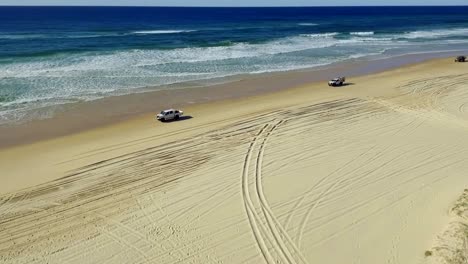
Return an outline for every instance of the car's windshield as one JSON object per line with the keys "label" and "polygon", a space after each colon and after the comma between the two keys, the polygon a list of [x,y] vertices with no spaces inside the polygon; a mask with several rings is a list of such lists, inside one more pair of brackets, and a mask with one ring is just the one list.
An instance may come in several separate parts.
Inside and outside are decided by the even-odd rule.
{"label": "car's windshield", "polygon": [[164,115],[165,113],[165,111],[162,111],[159,113]]}

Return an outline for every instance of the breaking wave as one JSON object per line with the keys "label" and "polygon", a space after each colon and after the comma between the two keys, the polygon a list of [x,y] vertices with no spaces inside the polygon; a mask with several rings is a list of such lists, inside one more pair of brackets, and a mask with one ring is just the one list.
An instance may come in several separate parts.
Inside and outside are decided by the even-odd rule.
{"label": "breaking wave", "polygon": [[408,32],[404,33],[401,37],[409,39],[416,39],[421,38],[428,39],[432,39],[448,37],[461,36],[468,37],[468,28],[458,28],[454,29],[445,29],[429,30],[425,30]]}
{"label": "breaking wave", "polygon": [[135,31],[131,33],[136,34],[140,34],[144,35],[153,34],[175,34],[180,33],[193,32],[197,30],[143,30],[141,31]]}
{"label": "breaking wave", "polygon": [[370,36],[376,34],[372,31],[367,31],[369,32],[351,32],[350,35],[361,36]]}

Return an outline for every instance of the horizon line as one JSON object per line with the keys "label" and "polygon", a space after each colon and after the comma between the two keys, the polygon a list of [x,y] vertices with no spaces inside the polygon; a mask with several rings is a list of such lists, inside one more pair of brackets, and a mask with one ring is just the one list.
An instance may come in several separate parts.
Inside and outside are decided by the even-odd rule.
{"label": "horizon line", "polygon": [[468,3],[467,5],[319,5],[310,5],[274,6],[186,6],[152,5],[8,5],[4,5],[0,4],[0,7],[150,7],[173,8],[292,8],[315,7],[468,7]]}

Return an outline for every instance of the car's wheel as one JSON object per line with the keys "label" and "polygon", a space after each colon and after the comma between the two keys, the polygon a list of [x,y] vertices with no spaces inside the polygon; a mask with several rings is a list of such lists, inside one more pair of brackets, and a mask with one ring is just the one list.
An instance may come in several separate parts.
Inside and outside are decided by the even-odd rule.
{"label": "car's wheel", "polygon": [[179,118],[179,115],[176,115],[175,118],[175,120],[179,120],[180,116]]}

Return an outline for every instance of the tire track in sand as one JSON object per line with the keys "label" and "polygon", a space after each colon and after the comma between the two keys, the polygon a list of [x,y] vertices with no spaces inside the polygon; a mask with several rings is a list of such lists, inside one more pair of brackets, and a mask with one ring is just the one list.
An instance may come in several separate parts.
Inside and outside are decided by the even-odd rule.
{"label": "tire track in sand", "polygon": [[286,242],[288,242],[302,263],[307,263],[305,258],[277,219],[274,215],[270,206],[264,194],[263,189],[262,179],[263,175],[262,174],[263,158],[266,145],[267,142],[274,130],[287,121],[283,120],[272,127],[263,140],[259,150],[256,162],[256,172],[255,176],[256,184],[256,188],[258,197],[262,206],[262,210],[268,222],[268,224],[278,244],[280,245],[283,252],[291,263],[296,263],[296,262],[287,247]]}
{"label": "tire track in sand", "polygon": [[[281,121],[273,125],[267,124],[263,126],[251,142],[245,157],[242,173],[242,196],[249,223],[255,238],[257,244],[264,258],[267,263],[298,263],[294,257],[298,257],[300,263],[308,263],[303,256],[274,215],[264,194],[262,182],[262,170],[261,170],[265,147],[267,140],[273,131],[285,121]],[[253,159],[254,164],[254,171],[252,176],[249,172],[250,163]],[[253,192],[249,187],[249,179],[253,176]],[[263,216],[257,212],[256,208],[260,208]],[[273,253],[280,259],[274,259]],[[271,249],[268,247],[267,243],[271,244]],[[261,140],[260,147],[257,146]],[[293,251],[289,251],[291,247]]]}
{"label": "tire track in sand", "polygon": [[269,251],[264,238],[262,236],[257,224],[258,218],[255,212],[255,208],[249,194],[248,171],[252,154],[255,144],[257,139],[266,128],[267,126],[266,124],[255,137],[250,144],[245,158],[242,173],[242,180],[241,184],[242,190],[242,197],[244,202],[244,206],[248,217],[249,223],[255,238],[257,244],[264,258],[267,263],[273,263],[275,262]]}

